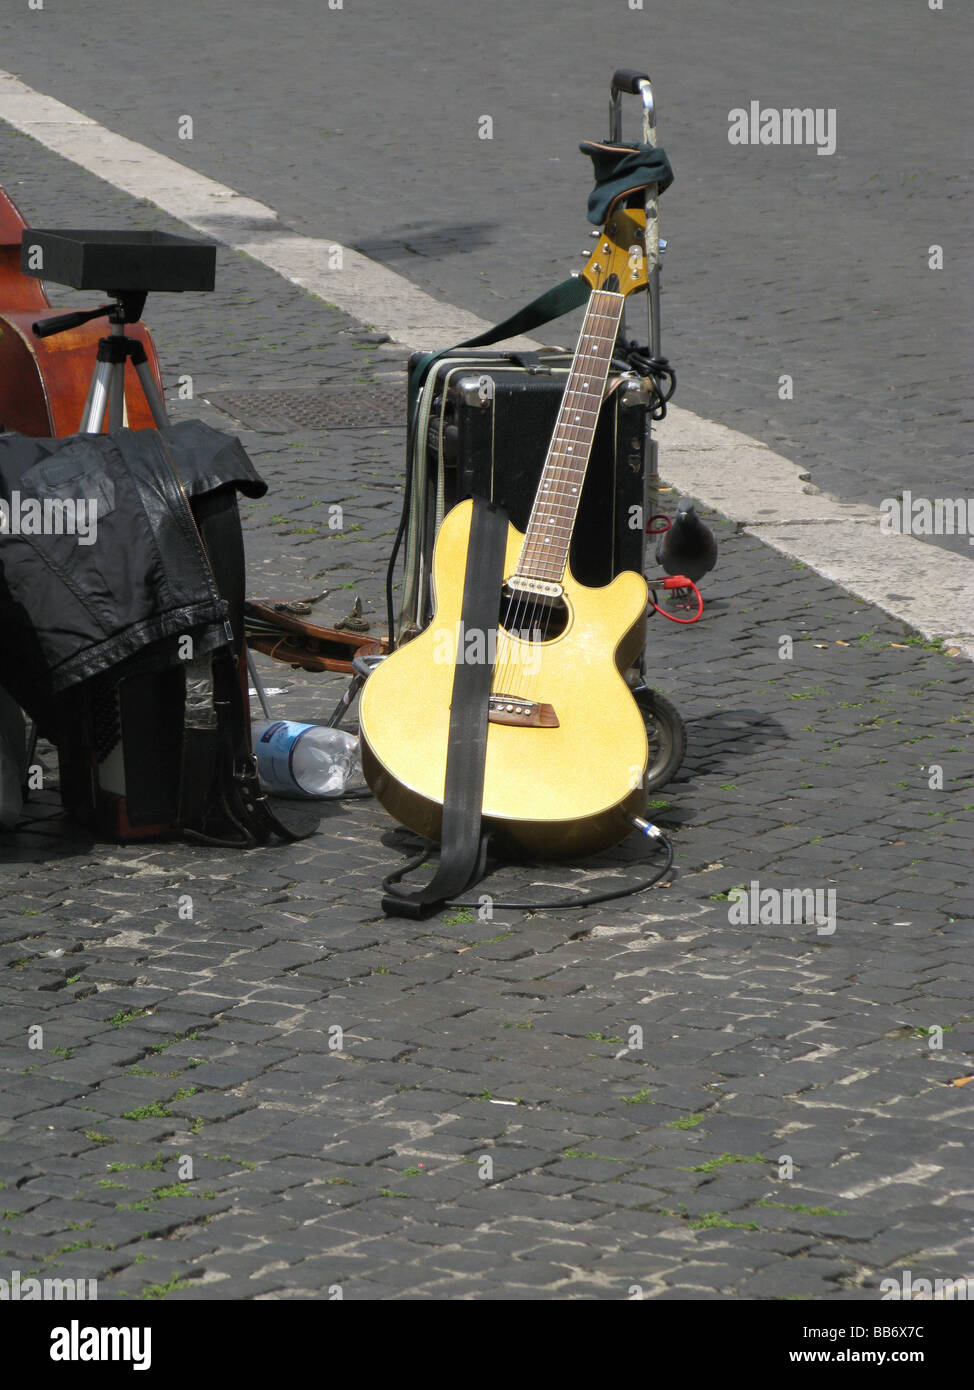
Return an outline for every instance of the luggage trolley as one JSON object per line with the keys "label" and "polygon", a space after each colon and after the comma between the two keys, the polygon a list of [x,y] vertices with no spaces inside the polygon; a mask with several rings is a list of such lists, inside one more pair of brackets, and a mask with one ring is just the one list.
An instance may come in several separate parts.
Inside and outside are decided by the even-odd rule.
{"label": "luggage trolley", "polygon": [[[667,243],[660,235],[659,201],[655,186],[647,190],[645,202],[646,223],[644,248],[647,260],[647,339],[650,356],[655,361],[662,361],[660,315],[660,265]],[[655,100],[648,74],[619,68],[613,75],[610,87],[609,122],[609,142],[616,145],[622,142],[622,94],[639,95],[642,105],[642,143],[656,148],[658,144]],[[658,445],[652,434],[652,417],[647,420],[646,446],[647,454],[647,483],[653,512],[658,498],[659,477],[658,470]]]}
{"label": "luggage trolley", "polygon": [[[640,658],[641,683],[632,691],[645,716],[650,740],[650,759],[646,779],[647,790],[655,790],[669,782],[681,765],[686,749],[686,732],[682,717],[670,701],[646,684],[643,654]],[[660,265],[667,244],[660,234],[659,199],[655,184],[646,190],[644,251],[647,259],[647,339],[650,360],[659,363],[667,361],[662,355],[660,304]],[[609,111],[609,143],[622,144],[622,95],[627,94],[639,96],[642,108],[642,143],[657,148],[656,105],[649,74],[641,71],[617,68],[611,80]],[[653,413],[647,409],[645,419],[645,445],[646,455],[644,516],[652,520],[659,506],[658,444],[653,435]],[[670,368],[669,398],[675,389],[675,375]],[[646,389],[645,379],[636,386],[637,391]]]}

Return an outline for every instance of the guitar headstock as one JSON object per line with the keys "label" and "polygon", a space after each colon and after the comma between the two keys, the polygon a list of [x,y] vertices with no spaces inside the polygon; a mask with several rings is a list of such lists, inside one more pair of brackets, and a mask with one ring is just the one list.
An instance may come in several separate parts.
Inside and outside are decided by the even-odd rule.
{"label": "guitar headstock", "polygon": [[581,275],[593,289],[607,288],[610,277],[616,276],[615,291],[625,296],[647,287],[647,267],[645,249],[645,212],[640,208],[626,209],[618,203],[611,208],[608,218],[598,234],[598,240]]}

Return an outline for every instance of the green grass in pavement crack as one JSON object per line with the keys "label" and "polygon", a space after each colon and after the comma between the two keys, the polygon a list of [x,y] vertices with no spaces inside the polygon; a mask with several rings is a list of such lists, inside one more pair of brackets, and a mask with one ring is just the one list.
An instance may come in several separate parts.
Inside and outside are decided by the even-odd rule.
{"label": "green grass in pavement crack", "polygon": [[760,1226],[754,1222],[743,1222],[735,1221],[726,1214],[718,1212],[703,1213],[697,1218],[688,1220],[687,1225],[692,1230],[730,1229],[761,1230]]}
{"label": "green grass in pavement crack", "polygon": [[853,1214],[847,1211],[835,1210],[824,1207],[814,1207],[804,1204],[787,1204],[767,1199],[757,1201],[756,1206],[797,1212],[817,1216],[843,1216]]}
{"label": "green grass in pavement crack", "polygon": [[161,1102],[154,1102],[137,1108],[128,1112],[124,1112],[121,1118],[138,1121],[150,1118],[166,1118],[171,1117],[171,1112]]}
{"label": "green grass in pavement crack", "polygon": [[148,1195],[132,1203],[117,1203],[117,1210],[151,1210],[153,1204],[176,1198],[192,1198],[203,1201],[215,1200],[218,1195],[214,1189],[206,1189],[196,1192],[185,1183],[177,1181],[167,1185],[162,1185],[153,1189]]}
{"label": "green grass in pavement crack", "polygon": [[722,892],[710,895],[708,900],[713,901],[729,901],[730,893],[736,890],[747,891],[747,885],[741,884],[736,884],[729,889]]}
{"label": "green grass in pavement crack", "polygon": [[196,1196],[183,1182],[175,1182],[167,1186],[163,1186],[153,1189],[152,1198],[160,1201],[175,1197]]}
{"label": "green grass in pavement crack", "polygon": [[150,1010],[143,1008],[139,1008],[132,1010],[121,1010],[107,1020],[108,1025],[114,1028],[120,1028],[125,1024],[138,1018],[146,1016]]}
{"label": "green grass in pavement crack", "polygon": [[699,1165],[681,1168],[682,1171],[709,1173],[716,1171],[720,1168],[734,1164],[749,1163],[764,1164],[769,1161],[759,1155],[747,1156],[727,1153],[723,1153],[717,1158],[709,1160]]}
{"label": "green grass in pavement crack", "polygon": [[158,1300],[166,1298],[169,1294],[179,1290],[191,1287],[190,1281],[173,1274],[165,1284],[155,1284],[149,1285],[140,1292],[140,1298],[144,1300]]}
{"label": "green grass in pavement crack", "polygon": [[198,1041],[198,1029],[197,1029],[175,1036],[169,1039],[164,1043],[150,1046],[149,1051],[154,1053],[158,1053],[164,1051],[180,1042],[187,1041]]}
{"label": "green grass in pavement crack", "polygon": [[595,1160],[623,1164],[626,1160],[604,1155],[591,1151],[585,1151],[574,1148],[568,1148],[563,1153],[563,1157],[568,1158],[575,1158]]}
{"label": "green grass in pavement crack", "polygon": [[693,1218],[687,1211],[684,1203],[677,1203],[677,1210],[655,1206],[651,1204],[638,1209],[658,1214],[673,1217],[685,1223],[689,1230],[731,1229],[761,1230],[755,1222],[742,1222],[733,1220],[729,1214],[718,1212],[703,1213]]}
{"label": "green grass in pavement crack", "polygon": [[187,1087],[177,1091],[164,1102],[152,1102],[128,1112],[123,1112],[122,1118],[137,1121],[149,1118],[170,1118],[172,1112],[166,1107],[174,1102],[193,1096],[197,1093],[198,1087]]}
{"label": "green grass in pavement crack", "polygon": [[666,1123],[665,1127],[681,1130],[691,1130],[703,1122],[704,1118],[703,1114],[694,1114]]}
{"label": "green grass in pavement crack", "polygon": [[654,1104],[655,1102],[651,1098],[649,1089],[643,1089],[631,1096],[626,1096],[620,1097],[625,1105],[647,1104]]}
{"label": "green grass in pavement crack", "polygon": [[590,1032],[583,1035],[584,1038],[607,1044],[623,1044],[623,1038],[613,1035],[603,1035],[599,1032]]}

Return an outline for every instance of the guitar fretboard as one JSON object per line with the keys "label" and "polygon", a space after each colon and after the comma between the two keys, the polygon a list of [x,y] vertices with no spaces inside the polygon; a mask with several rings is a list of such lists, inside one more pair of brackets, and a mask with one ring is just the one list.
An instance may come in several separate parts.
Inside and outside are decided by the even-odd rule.
{"label": "guitar fretboard", "polygon": [[624,303],[625,295],[603,290],[592,291],[519,559],[518,574],[539,580],[560,583],[565,572],[583,484]]}

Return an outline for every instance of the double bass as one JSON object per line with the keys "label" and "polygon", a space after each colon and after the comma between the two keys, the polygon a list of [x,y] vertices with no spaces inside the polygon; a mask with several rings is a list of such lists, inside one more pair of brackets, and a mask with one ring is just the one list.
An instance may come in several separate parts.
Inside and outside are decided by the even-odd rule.
{"label": "double bass", "polygon": [[[13,431],[35,437],[61,437],[77,433],[100,340],[106,331],[103,323],[97,319],[48,338],[37,338],[32,331],[33,322],[57,311],[51,303],[40,280],[21,272],[22,233],[29,226],[12,198],[0,187],[0,431]],[[135,375],[128,372],[125,389],[126,424],[132,429],[151,428],[155,423]],[[142,342],[161,393],[162,387],[158,358],[149,330],[141,321],[126,326],[127,335]]]}

